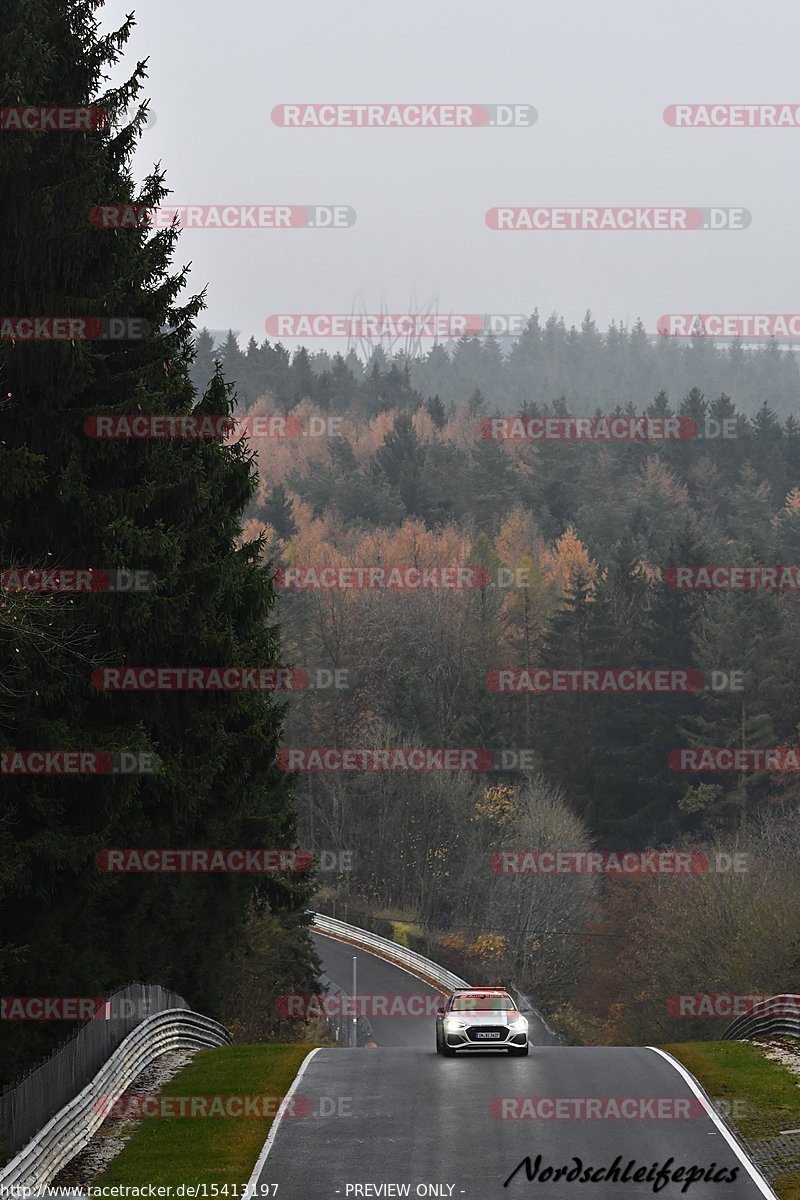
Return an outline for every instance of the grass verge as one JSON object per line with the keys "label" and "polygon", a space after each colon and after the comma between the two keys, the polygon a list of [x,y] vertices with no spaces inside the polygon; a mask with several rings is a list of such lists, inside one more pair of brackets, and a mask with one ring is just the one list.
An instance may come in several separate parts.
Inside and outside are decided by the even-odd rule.
{"label": "grass verge", "polygon": [[[263,1105],[270,1115],[242,1117],[224,1116],[206,1119],[173,1116],[141,1119],[121,1153],[92,1182],[93,1186],[126,1184],[130,1186],[203,1183],[244,1184],[248,1179],[272,1124],[277,1102]],[[185,1097],[284,1096],[313,1045],[236,1045],[201,1051],[162,1088],[160,1095]]]}
{"label": "grass verge", "polygon": [[[671,1054],[692,1072],[721,1110],[730,1113],[731,1123],[747,1143],[763,1142],[779,1136],[782,1130],[800,1129],[800,1081],[785,1065],[768,1059],[756,1045],[736,1041],[698,1042],[664,1045],[660,1048]],[[778,1172],[764,1170],[781,1200],[800,1200],[800,1170]]]}

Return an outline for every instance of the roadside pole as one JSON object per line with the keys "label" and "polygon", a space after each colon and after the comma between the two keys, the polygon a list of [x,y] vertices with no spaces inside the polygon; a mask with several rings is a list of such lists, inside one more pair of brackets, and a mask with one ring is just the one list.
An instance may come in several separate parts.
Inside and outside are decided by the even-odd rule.
{"label": "roadside pole", "polygon": [[353,1006],[353,1012],[350,1043],[353,1048],[357,1047],[357,956],[354,955],[352,959],[352,984]]}

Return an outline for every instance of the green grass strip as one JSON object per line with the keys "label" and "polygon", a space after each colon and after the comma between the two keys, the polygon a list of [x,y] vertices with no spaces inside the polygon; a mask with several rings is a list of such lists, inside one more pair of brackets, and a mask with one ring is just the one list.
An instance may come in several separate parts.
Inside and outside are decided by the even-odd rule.
{"label": "green grass strip", "polygon": [[[92,1181],[92,1185],[168,1185],[207,1183],[243,1185],[248,1180],[273,1121],[277,1104],[265,1105],[271,1115],[242,1117],[223,1116],[206,1118],[178,1117],[143,1117],[122,1152]],[[312,1046],[298,1045],[236,1045],[201,1051],[160,1090],[160,1095],[217,1097],[252,1096],[284,1097]],[[232,1189],[227,1196],[236,1196]]]}
{"label": "green grass strip", "polygon": [[[752,1044],[735,1041],[718,1042],[696,1042],[666,1045],[659,1047],[678,1059],[700,1082],[712,1100],[725,1102],[720,1107],[731,1113],[731,1122],[746,1141],[759,1141],[775,1137],[783,1130],[800,1129],[800,1079],[783,1064],[766,1058],[762,1050]],[[800,1172],[794,1171],[779,1175],[771,1182],[781,1200],[800,1200]]]}

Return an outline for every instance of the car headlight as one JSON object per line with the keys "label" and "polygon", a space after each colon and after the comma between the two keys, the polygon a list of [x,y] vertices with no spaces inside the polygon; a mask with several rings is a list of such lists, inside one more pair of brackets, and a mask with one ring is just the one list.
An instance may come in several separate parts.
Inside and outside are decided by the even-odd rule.
{"label": "car headlight", "polygon": [[526,1032],[528,1028],[528,1023],[527,1019],[523,1017],[519,1017],[518,1019],[510,1023],[508,1027],[512,1033],[517,1033]]}
{"label": "car headlight", "polygon": [[445,1018],[445,1028],[450,1031],[458,1031],[466,1028],[466,1022],[460,1018],[449,1016]]}

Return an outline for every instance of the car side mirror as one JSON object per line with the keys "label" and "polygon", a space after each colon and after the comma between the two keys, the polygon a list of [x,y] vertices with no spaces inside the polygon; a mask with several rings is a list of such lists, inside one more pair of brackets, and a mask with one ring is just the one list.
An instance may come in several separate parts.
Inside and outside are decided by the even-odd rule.
{"label": "car side mirror", "polygon": [[444,1004],[437,1006],[436,1013],[437,1011],[437,1015],[444,1015],[445,1009]]}

